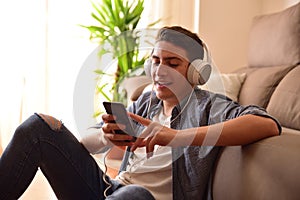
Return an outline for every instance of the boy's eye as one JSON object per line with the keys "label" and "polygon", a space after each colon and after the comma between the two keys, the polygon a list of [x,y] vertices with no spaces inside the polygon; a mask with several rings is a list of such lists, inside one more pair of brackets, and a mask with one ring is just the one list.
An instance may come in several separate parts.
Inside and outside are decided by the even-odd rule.
{"label": "boy's eye", "polygon": [[169,63],[168,65],[171,67],[176,67],[180,64],[176,63]]}

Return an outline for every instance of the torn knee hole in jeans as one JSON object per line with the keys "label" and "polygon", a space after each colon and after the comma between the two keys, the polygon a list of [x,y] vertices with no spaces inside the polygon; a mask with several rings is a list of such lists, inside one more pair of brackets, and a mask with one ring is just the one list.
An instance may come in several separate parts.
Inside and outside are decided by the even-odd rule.
{"label": "torn knee hole in jeans", "polygon": [[57,132],[60,131],[60,130],[62,126],[62,122],[51,116],[39,113],[39,114],[36,115],[40,116],[44,121],[44,122],[48,124],[48,125],[52,130]]}

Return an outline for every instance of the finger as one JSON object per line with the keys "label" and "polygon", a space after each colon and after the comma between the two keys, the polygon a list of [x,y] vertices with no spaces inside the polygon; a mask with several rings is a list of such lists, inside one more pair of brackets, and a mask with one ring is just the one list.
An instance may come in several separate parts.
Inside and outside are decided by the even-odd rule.
{"label": "finger", "polygon": [[112,133],[116,131],[117,130],[123,130],[127,127],[125,125],[113,123],[105,123],[102,127],[103,132],[108,133]]}
{"label": "finger", "polygon": [[[107,133],[109,134],[104,134],[106,135],[104,136],[112,142],[117,142],[121,141],[122,142],[127,141],[131,141],[133,140],[133,137],[125,134],[115,134]],[[134,142],[130,142],[132,143]]]}
{"label": "finger", "polygon": [[145,138],[153,136],[154,133],[158,131],[154,131],[157,129],[160,129],[162,127],[159,123],[155,122],[151,122],[148,126],[148,127],[145,128],[132,147],[132,151],[136,150],[137,146],[138,148],[144,140]]}
{"label": "finger", "polygon": [[138,146],[139,148],[142,144],[144,139],[142,138],[137,138],[136,140],[131,147],[130,149],[133,153],[137,148]]}
{"label": "finger", "polygon": [[148,159],[152,157],[154,153],[153,152],[149,152],[148,154],[147,152],[147,159]]}
{"label": "finger", "polygon": [[149,158],[153,156],[154,148],[156,144],[154,137],[149,141],[148,146],[147,158]]}
{"label": "finger", "polygon": [[139,147],[145,147],[146,146],[145,141],[144,139],[138,146]]}
{"label": "finger", "polygon": [[148,140],[144,140],[136,142],[131,145],[130,151],[133,152],[138,148],[143,147],[147,147],[147,143],[146,145],[147,141]]}
{"label": "finger", "polygon": [[114,146],[121,147],[127,146],[131,146],[132,144],[132,142],[125,141],[121,141],[115,142],[116,141],[112,142]]}
{"label": "finger", "polygon": [[156,122],[151,122],[143,131],[139,137],[141,138],[145,138],[153,136],[156,132],[160,131],[163,127],[163,126]]}
{"label": "finger", "polygon": [[110,122],[115,120],[117,118],[113,115],[109,114],[103,114],[102,116],[102,120],[105,122]]}
{"label": "finger", "polygon": [[149,138],[147,138],[146,143],[146,152],[148,155],[149,151],[149,143],[151,139]]}
{"label": "finger", "polygon": [[146,144],[146,148],[147,158],[149,158],[153,156],[154,147],[153,147],[149,144],[151,144],[152,137],[150,137],[149,139],[148,137]]}
{"label": "finger", "polygon": [[154,149],[156,144],[155,137],[152,137],[148,139],[147,144],[146,150],[147,154],[147,158],[148,158],[152,157],[154,153]]}
{"label": "finger", "polygon": [[146,119],[138,115],[134,114],[130,112],[128,112],[128,114],[132,119],[145,126],[148,126],[152,121],[148,119]]}

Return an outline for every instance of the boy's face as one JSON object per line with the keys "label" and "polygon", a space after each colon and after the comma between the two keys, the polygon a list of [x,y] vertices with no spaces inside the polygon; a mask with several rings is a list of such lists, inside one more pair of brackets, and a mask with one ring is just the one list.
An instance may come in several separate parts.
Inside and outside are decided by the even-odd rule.
{"label": "boy's face", "polygon": [[191,92],[191,84],[187,80],[187,71],[189,66],[189,62],[187,58],[187,52],[183,48],[176,46],[169,42],[161,41],[157,42],[154,48],[152,56],[152,67],[151,72],[155,87],[157,97],[162,100],[177,103],[180,99],[184,97]]}

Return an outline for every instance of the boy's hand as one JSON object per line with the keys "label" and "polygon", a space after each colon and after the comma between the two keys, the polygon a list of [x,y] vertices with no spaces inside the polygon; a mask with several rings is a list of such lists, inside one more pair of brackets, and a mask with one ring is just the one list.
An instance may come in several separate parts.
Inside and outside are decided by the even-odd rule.
{"label": "boy's hand", "polygon": [[129,112],[128,114],[132,119],[145,126],[146,126],[145,130],[144,130],[131,147],[131,151],[135,151],[137,149],[136,148],[145,146],[148,157],[152,155],[154,150],[154,146],[156,145],[165,146],[176,146],[176,144],[173,140],[179,131],[164,126],[157,122],[153,122],[140,116]]}
{"label": "boy's hand", "polygon": [[102,117],[102,119],[104,123],[102,127],[102,129],[104,133],[104,137],[117,146],[130,146],[134,143],[130,141],[134,140],[133,139],[133,137],[129,135],[125,134],[118,134],[116,133],[120,130],[124,130],[125,129],[125,125],[121,124],[116,124],[115,122],[115,118],[113,115],[107,114],[103,114]]}

